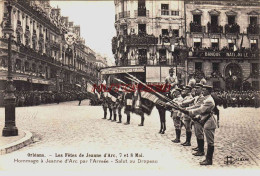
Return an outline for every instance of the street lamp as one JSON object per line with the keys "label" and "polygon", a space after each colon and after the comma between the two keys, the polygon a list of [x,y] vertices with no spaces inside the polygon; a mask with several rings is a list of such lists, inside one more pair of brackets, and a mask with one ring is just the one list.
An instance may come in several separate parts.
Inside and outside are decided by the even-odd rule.
{"label": "street lamp", "polygon": [[9,16],[8,17],[8,21],[5,25],[2,31],[5,34],[9,35],[8,46],[8,72],[7,76],[6,93],[4,97],[5,109],[5,127],[4,127],[2,132],[2,136],[17,136],[18,134],[18,130],[15,124],[15,100],[16,98],[14,94],[15,88],[13,84],[12,75],[12,69],[11,50],[11,46],[13,31],[11,20],[11,15],[12,7],[10,1],[8,1],[7,9],[8,11]]}

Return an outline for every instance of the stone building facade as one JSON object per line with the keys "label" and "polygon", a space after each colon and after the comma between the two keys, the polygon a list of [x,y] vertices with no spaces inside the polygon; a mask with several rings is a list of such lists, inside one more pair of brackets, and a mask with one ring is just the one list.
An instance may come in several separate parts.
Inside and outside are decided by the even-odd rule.
{"label": "stone building facade", "polygon": [[187,45],[189,49],[187,61],[188,61],[188,74],[195,74],[198,78],[205,77],[216,89],[229,90],[247,90],[250,88],[259,89],[259,34],[260,3],[256,1],[196,1],[186,1],[185,7],[186,15],[186,24],[187,28],[186,35]]}
{"label": "stone building facade", "polygon": [[[112,40],[112,49],[115,59],[115,63],[116,65],[115,70],[119,67],[126,67],[126,69],[120,68],[123,70],[114,73],[122,73],[131,70],[144,81],[149,82],[161,82],[168,75],[168,71],[171,66],[176,68],[175,61],[179,55],[176,54],[178,47],[183,46],[185,32],[184,29],[184,1],[165,1],[161,0],[159,1],[141,0],[135,1],[115,0],[115,27],[117,34]],[[179,70],[183,69],[184,63],[178,65]],[[104,71],[103,73],[113,73],[112,69],[111,67],[109,72]],[[155,72],[152,70],[158,70]],[[173,50],[173,45],[175,46]],[[158,74],[154,74],[158,72]]]}
{"label": "stone building facade", "polygon": [[[203,1],[190,0],[158,1],[147,1],[143,0],[133,1],[115,0],[115,27],[118,35],[112,39],[112,50],[114,54],[116,65],[115,70],[119,67],[132,67],[126,70],[134,71],[135,66],[137,75],[143,75],[144,81],[148,82],[159,81],[156,77],[160,77],[159,83],[163,81],[163,77],[167,74],[167,70],[165,66],[176,68],[178,76],[183,84],[187,83],[190,78],[193,74],[198,81],[204,77],[217,89],[228,90],[234,89],[238,90],[245,89],[259,89],[259,17],[260,19],[259,2],[255,0],[243,1],[238,0],[220,1],[203,0]],[[109,71],[104,70],[104,74],[118,73],[109,68]],[[160,72],[160,74],[154,74],[154,72]],[[124,68],[123,70],[118,72],[124,72]]]}
{"label": "stone building facade", "polygon": [[[61,16],[60,9],[51,7],[49,1],[15,1],[12,5],[12,26],[14,30],[12,41],[12,64],[13,78],[16,90],[21,91],[36,90],[41,91],[45,90],[50,91],[63,91],[70,90],[76,87],[76,84],[86,84],[86,81],[90,80],[97,83],[98,67],[96,63],[95,52],[85,45],[85,41],[80,35],[80,26],[74,25],[73,22],[70,22],[68,17]],[[1,85],[0,90],[4,90],[7,73],[7,63],[8,56],[7,52],[8,48],[8,39],[6,35],[3,31],[8,15],[6,6],[8,1],[0,1],[0,20],[1,24],[0,29],[0,79]],[[66,34],[70,32],[75,36],[76,40],[72,45],[68,45],[65,38]]]}

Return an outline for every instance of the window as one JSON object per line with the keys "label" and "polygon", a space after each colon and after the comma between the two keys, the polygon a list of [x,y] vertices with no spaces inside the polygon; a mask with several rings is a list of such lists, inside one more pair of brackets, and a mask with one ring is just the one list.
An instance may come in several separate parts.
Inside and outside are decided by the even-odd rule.
{"label": "window", "polygon": [[228,16],[228,24],[231,25],[235,24],[235,16]]}
{"label": "window", "polygon": [[193,20],[194,24],[201,25],[201,15],[193,15]]}
{"label": "window", "polygon": [[231,40],[233,39],[228,39],[228,45],[229,49],[233,50],[234,48],[234,44],[235,46],[236,40],[235,39]]}
{"label": "window", "polygon": [[17,34],[17,43],[21,43],[21,35],[18,31]]}
{"label": "window", "polygon": [[166,49],[160,49],[159,52],[159,63],[162,65],[166,65],[167,61],[166,54]]}
{"label": "window", "polygon": [[179,30],[178,29],[174,29],[173,32],[174,37],[179,37]]}
{"label": "window", "polygon": [[138,9],[141,9],[145,8],[145,0],[138,0]]}
{"label": "window", "polygon": [[138,16],[146,16],[146,9],[145,4],[145,0],[138,0]]}
{"label": "window", "polygon": [[138,24],[138,34],[141,35],[145,35],[146,33],[146,24]]}
{"label": "window", "polygon": [[259,81],[252,81],[252,85],[253,89],[259,91]]}
{"label": "window", "polygon": [[171,15],[174,16],[179,16],[179,11],[171,11]]}
{"label": "window", "polygon": [[123,34],[123,35],[127,35],[127,25],[121,25],[120,28]]}
{"label": "window", "polygon": [[16,58],[15,70],[21,70],[21,60],[17,59]]}
{"label": "window", "polygon": [[26,16],[26,24],[28,27],[28,23],[29,19],[28,21],[28,16]]}
{"label": "window", "polygon": [[32,41],[33,49],[36,50],[36,39],[33,39]]}
{"label": "window", "polygon": [[30,71],[29,62],[26,61],[25,64],[25,71]]}
{"label": "window", "polygon": [[161,4],[161,15],[169,15],[169,4]]}
{"label": "window", "polygon": [[259,71],[259,64],[257,63],[252,63],[251,66],[252,69],[252,73],[253,77],[257,77],[258,79]]}
{"label": "window", "polygon": [[218,16],[214,15],[211,15],[211,25],[213,26],[217,26],[218,24]]}
{"label": "window", "polygon": [[195,38],[193,39],[194,43],[194,47],[197,48],[201,48],[202,46],[201,42],[202,44],[201,39],[202,38]]}
{"label": "window", "polygon": [[202,69],[202,62],[195,62],[195,70],[197,70],[201,71]]}
{"label": "window", "polygon": [[139,49],[138,52],[138,56],[139,64],[142,65],[147,64],[147,50],[145,49]]}
{"label": "window", "polygon": [[219,71],[219,63],[212,63],[212,68],[214,73],[215,72]]}
{"label": "window", "polygon": [[39,43],[38,47],[39,45],[39,52],[42,53],[43,51],[43,44],[41,43]]}
{"label": "window", "polygon": [[17,18],[20,22],[20,18],[21,14],[20,16],[20,11],[18,10]]}
{"label": "window", "polygon": [[258,40],[256,39],[250,39],[250,43],[251,47],[252,50],[256,50],[258,47]]}
{"label": "window", "polygon": [[32,72],[36,73],[36,64],[33,63],[32,66]]}
{"label": "window", "polygon": [[257,25],[257,17],[253,16],[251,16],[250,19],[250,25]]}
{"label": "window", "polygon": [[168,29],[162,29],[162,36],[167,35],[168,37],[169,34]]}
{"label": "window", "polygon": [[169,4],[161,4],[161,9],[164,10],[169,10]]}
{"label": "window", "polygon": [[212,43],[211,47],[214,49],[219,49],[219,39],[211,39],[211,45]]}

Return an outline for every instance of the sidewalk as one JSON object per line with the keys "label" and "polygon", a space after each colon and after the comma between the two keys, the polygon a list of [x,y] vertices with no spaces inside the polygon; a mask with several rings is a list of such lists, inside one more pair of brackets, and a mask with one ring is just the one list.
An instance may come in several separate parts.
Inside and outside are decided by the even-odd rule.
{"label": "sidewalk", "polygon": [[1,134],[0,139],[0,155],[6,154],[12,152],[30,144],[33,143],[33,136],[31,132],[27,131],[19,130],[18,132],[18,136],[4,137]]}
{"label": "sidewalk", "polygon": [[[32,133],[28,131],[20,130],[19,128],[18,135],[19,136],[3,137],[1,133],[0,134],[0,155],[6,154],[20,149],[21,148],[26,146],[34,142]],[[74,106],[78,106],[78,101],[71,101],[69,102],[61,102],[60,104],[71,106],[71,105],[73,102]],[[89,100],[84,100],[81,102],[81,106],[89,106]],[[45,104],[40,106],[50,106],[58,105],[54,103],[52,104]],[[1,131],[4,127],[4,124],[0,123],[0,129]],[[36,107],[34,106],[29,106],[32,107]]]}

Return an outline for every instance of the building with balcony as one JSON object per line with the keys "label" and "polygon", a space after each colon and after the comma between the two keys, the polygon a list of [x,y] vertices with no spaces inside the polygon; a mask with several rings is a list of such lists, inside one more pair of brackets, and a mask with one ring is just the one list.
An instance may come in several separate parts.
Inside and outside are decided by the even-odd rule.
{"label": "building with balcony", "polygon": [[[163,82],[166,76],[168,76],[168,71],[170,67],[178,68],[178,74],[183,80],[185,75],[180,72],[184,69],[184,59],[179,57],[182,54],[179,54],[184,44],[185,29],[184,12],[184,1],[174,0],[170,1],[143,0],[133,1],[119,0],[115,0],[115,27],[117,35],[112,40],[112,50],[115,60],[115,66],[101,70],[101,75],[111,75],[119,77],[123,80],[125,72],[130,72],[145,82]],[[183,62],[178,62],[180,65],[176,65],[176,59],[183,60]]]}
{"label": "building with balcony", "polygon": [[[15,86],[18,91],[24,90],[53,91],[64,91],[74,89],[78,84],[85,85],[87,81],[97,82],[97,70],[95,52],[85,45],[85,41],[80,35],[80,26],[74,25],[73,22],[70,22],[68,17],[61,16],[60,9],[51,7],[49,1],[14,1],[12,5],[12,24],[14,31],[12,43],[12,74]],[[6,22],[8,15],[6,7],[6,1],[1,1],[0,4],[0,83],[0,89],[2,93],[5,88],[5,84],[7,73],[8,40],[6,34],[2,32]],[[65,35],[69,32],[74,33],[76,40],[71,46],[66,43]]]}
{"label": "building with balcony", "polygon": [[198,79],[205,77],[215,88],[225,90],[247,90],[251,88],[255,89],[259,89],[259,27],[260,4],[259,1],[238,1],[232,0],[234,1],[185,1],[186,27],[186,37],[187,45],[189,49],[187,61],[187,67],[188,75],[194,74]]}

